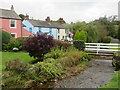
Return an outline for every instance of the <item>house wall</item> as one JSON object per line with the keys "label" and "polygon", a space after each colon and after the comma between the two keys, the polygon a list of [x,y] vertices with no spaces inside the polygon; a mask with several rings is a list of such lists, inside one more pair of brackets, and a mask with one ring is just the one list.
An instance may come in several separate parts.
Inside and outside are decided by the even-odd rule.
{"label": "house wall", "polygon": [[64,40],[67,39],[67,37],[66,39],[67,33],[66,34],[65,29],[59,29],[59,34],[57,29],[57,40],[59,35],[60,36],[60,40],[62,40],[64,35]]}
{"label": "house wall", "polygon": [[23,20],[22,24],[23,23],[26,27],[22,27],[28,31],[30,31],[30,28],[32,28],[32,34],[34,31],[34,26],[27,20]]}
{"label": "house wall", "polygon": [[[10,20],[12,19],[6,19],[0,18],[0,21],[2,21],[2,25],[0,27],[2,30],[7,32],[11,34],[11,33],[15,33],[16,34],[16,38],[23,36],[22,35],[22,25],[21,27],[22,21],[20,20],[16,20],[16,27],[14,28],[10,28]],[[13,20],[15,20],[14,18]]]}
{"label": "house wall", "polygon": [[48,28],[42,27],[40,28],[41,32],[46,33],[50,33],[48,35],[54,36],[52,37],[55,39],[56,39],[57,35],[56,36],[57,30],[57,28]]}
{"label": "house wall", "polygon": [[30,28],[32,28],[32,33],[35,34],[40,31],[44,33],[50,33],[47,35],[50,35],[54,37],[55,40],[57,36],[56,34],[57,32],[57,28],[53,28],[39,27],[34,27],[28,20],[24,20],[22,23],[27,27],[22,27],[28,31],[30,31]]}

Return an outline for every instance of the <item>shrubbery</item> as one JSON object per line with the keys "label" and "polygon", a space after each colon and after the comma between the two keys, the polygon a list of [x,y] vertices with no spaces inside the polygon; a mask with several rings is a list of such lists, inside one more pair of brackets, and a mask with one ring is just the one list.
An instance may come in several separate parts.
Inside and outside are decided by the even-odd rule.
{"label": "shrubbery", "polygon": [[28,39],[28,38],[21,37],[19,38],[11,38],[8,44],[4,44],[4,50],[11,51],[14,49],[12,48],[18,48],[19,50],[23,50],[23,45],[24,41]]}
{"label": "shrubbery", "polygon": [[103,43],[110,43],[111,41],[111,37],[109,36],[107,36],[103,38]]}
{"label": "shrubbery", "polygon": [[4,49],[5,44],[8,44],[10,40],[11,36],[8,32],[2,31],[1,30],[2,34],[2,47],[3,51]]}
{"label": "shrubbery", "polygon": [[6,44],[9,43],[11,36],[8,32],[2,31],[2,43]]}
{"label": "shrubbery", "polygon": [[85,45],[84,41],[74,41],[73,43],[74,47],[78,49],[79,50],[80,50],[84,51],[85,47]]}
{"label": "shrubbery", "polygon": [[54,44],[56,44],[54,46],[59,48],[61,50],[68,50],[66,49],[72,45],[70,43],[66,41],[54,40]]}
{"label": "shrubbery", "polygon": [[40,34],[35,35],[37,36],[32,37],[27,40],[26,41],[24,44],[24,48],[28,53],[29,51],[29,55],[32,57],[36,58],[40,61],[44,60],[42,58],[44,55],[45,54],[49,52],[50,52],[50,48],[54,46],[53,37],[49,36],[45,34],[40,35]]}

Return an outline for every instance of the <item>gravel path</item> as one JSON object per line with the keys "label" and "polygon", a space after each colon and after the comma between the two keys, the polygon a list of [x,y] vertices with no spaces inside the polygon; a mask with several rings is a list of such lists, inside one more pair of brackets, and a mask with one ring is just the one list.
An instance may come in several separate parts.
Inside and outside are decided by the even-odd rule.
{"label": "gravel path", "polygon": [[56,83],[55,87],[53,88],[95,88],[99,87],[98,88],[102,86],[103,85],[104,85],[110,81],[114,74],[114,70],[111,63],[111,60],[94,60],[90,61],[88,69],[81,74],[73,77],[72,78],[68,78],[60,81]]}

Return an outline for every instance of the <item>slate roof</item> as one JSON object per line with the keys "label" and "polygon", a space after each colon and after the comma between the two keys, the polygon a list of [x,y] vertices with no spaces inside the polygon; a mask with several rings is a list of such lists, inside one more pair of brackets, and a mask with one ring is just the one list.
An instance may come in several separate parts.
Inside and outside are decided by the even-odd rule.
{"label": "slate roof", "polygon": [[4,18],[15,19],[21,19],[17,13],[15,11],[11,10],[4,9],[0,9],[0,18]]}
{"label": "slate roof", "polygon": [[66,25],[67,24],[63,24],[52,22],[48,23],[47,21],[37,20],[29,19],[29,21],[32,25],[36,27],[40,27],[53,28],[57,28],[64,29]]}

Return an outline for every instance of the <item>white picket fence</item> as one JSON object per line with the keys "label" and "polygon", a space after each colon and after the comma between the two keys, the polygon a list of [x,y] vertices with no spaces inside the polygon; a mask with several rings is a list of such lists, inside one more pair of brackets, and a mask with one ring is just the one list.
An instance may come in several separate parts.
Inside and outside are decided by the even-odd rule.
{"label": "white picket fence", "polygon": [[116,43],[85,43],[86,47],[85,50],[88,51],[95,51],[98,55],[99,53],[100,52],[114,52],[112,53],[116,52],[120,52],[120,44]]}

